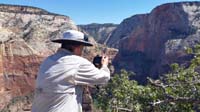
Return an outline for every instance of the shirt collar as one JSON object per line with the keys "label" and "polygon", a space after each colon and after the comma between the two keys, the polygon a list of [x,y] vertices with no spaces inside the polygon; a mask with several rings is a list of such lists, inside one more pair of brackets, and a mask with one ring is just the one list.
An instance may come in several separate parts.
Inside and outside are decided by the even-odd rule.
{"label": "shirt collar", "polygon": [[63,48],[60,48],[56,51],[58,52],[62,52],[68,54],[72,54],[74,53],[68,50]]}

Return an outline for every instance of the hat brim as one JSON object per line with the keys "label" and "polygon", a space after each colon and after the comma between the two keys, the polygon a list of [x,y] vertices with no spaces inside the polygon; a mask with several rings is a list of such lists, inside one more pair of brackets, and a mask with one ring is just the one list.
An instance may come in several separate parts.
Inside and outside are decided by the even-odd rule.
{"label": "hat brim", "polygon": [[55,39],[50,41],[53,41],[51,42],[60,43],[73,44],[78,44],[86,46],[93,46],[93,44],[92,43],[80,40],[66,39]]}

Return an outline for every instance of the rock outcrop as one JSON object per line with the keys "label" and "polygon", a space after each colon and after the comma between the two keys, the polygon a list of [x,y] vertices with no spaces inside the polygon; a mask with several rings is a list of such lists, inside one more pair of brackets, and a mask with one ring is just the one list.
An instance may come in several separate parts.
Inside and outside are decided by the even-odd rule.
{"label": "rock outcrop", "polygon": [[113,30],[117,28],[118,25],[116,24],[108,23],[102,24],[92,23],[94,24],[82,25],[77,25],[79,26],[81,30],[83,30],[93,37],[94,37],[94,38],[97,42],[101,44],[105,44],[110,37],[110,34],[111,36]]}
{"label": "rock outcrop", "polygon": [[[38,69],[41,62],[45,57],[52,53],[57,49],[59,45],[52,44],[49,40],[53,38],[59,38],[61,32],[67,29],[77,29],[76,25],[73,22],[69,17],[56,14],[50,13],[42,9],[31,7],[22,6],[4,5],[0,5],[0,100],[0,110],[6,107],[13,98],[30,94],[34,91],[35,80]],[[9,107],[10,111],[20,111],[19,108],[23,109],[23,107],[18,107],[20,108],[14,107],[19,110],[14,110]],[[31,102],[29,102],[29,106],[31,106]]]}
{"label": "rock outcrop", "polygon": [[137,74],[140,74],[136,78],[141,81],[144,77],[149,76],[155,78],[162,74],[167,72],[170,68],[170,64],[176,62],[181,64],[185,63],[192,58],[184,52],[187,47],[192,47],[196,44],[200,42],[200,21],[199,17],[200,13],[200,2],[180,2],[178,3],[170,3],[159,6],[154,9],[148,14],[136,15],[126,19],[114,30],[110,38],[107,42],[108,46],[119,48],[119,52],[115,60],[115,64],[118,69],[123,68],[133,71]]}

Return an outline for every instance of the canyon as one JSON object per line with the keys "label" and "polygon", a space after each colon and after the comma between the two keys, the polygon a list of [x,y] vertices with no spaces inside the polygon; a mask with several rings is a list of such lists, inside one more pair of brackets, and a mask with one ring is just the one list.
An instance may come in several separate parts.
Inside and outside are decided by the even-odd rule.
{"label": "canyon", "polygon": [[19,112],[30,111],[32,98],[33,98],[34,87],[38,69],[40,64],[44,58],[53,53],[58,49],[60,45],[51,42],[50,39],[60,38],[63,31],[70,29],[79,30],[89,37],[89,40],[94,43],[94,47],[84,49],[84,57],[92,61],[93,57],[99,54],[106,50],[108,55],[111,57],[114,67],[112,71],[116,73],[123,69],[134,72],[136,75],[130,77],[137,80],[142,83],[146,83],[146,77],[156,78],[170,71],[170,65],[173,63],[179,63],[180,65],[187,66],[190,60],[193,56],[186,53],[187,48],[194,48],[194,46],[200,43],[200,2],[179,2],[177,3],[171,3],[160,5],[153,9],[150,13],[134,15],[131,17],[124,19],[119,25],[113,24],[100,24],[76,25],[70,17],[63,15],[55,14],[39,8],[33,7],[0,4],[0,85],[0,110],[4,111]]}

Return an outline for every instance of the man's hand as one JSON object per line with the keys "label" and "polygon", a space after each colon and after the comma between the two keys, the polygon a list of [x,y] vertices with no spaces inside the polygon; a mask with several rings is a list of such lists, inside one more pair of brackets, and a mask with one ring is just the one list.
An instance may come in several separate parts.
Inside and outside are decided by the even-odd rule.
{"label": "man's hand", "polygon": [[101,64],[102,62],[102,66],[108,66],[109,60],[108,56],[104,55],[102,57]]}

